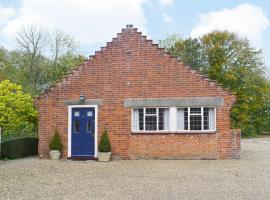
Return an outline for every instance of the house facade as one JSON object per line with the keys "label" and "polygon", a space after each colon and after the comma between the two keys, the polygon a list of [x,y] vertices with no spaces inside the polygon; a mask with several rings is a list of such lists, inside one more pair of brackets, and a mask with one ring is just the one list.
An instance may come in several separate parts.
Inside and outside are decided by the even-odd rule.
{"label": "house facade", "polygon": [[48,146],[56,128],[60,134],[64,147],[62,154],[63,158],[83,157],[96,158],[98,151],[97,145],[103,131],[107,128],[112,148],[112,158],[117,159],[217,159],[239,158],[240,148],[240,130],[230,130],[230,111],[235,101],[235,96],[213,81],[174,58],[149,40],[129,24],[114,39],[83,64],[64,77],[53,87],[38,98],[37,105],[39,112],[39,155],[46,158],[49,150]]}

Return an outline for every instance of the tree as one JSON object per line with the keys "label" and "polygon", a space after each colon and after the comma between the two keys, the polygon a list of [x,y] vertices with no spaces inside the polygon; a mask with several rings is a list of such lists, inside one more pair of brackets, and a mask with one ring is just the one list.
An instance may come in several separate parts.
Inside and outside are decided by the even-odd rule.
{"label": "tree", "polygon": [[22,83],[24,87],[28,89],[31,94],[34,94],[42,90],[41,86],[44,81],[44,77],[42,73],[44,65],[42,65],[46,62],[46,58],[43,55],[43,51],[48,41],[48,33],[44,30],[36,25],[30,25],[32,26],[25,27],[19,32],[17,33],[16,40],[19,46],[20,52],[18,52],[18,58],[20,58],[20,68],[25,79]]}
{"label": "tree", "polygon": [[16,39],[19,48],[13,51],[4,51],[4,55],[0,50],[0,59],[2,54],[7,58],[5,64],[4,62],[2,68],[0,64],[0,80],[8,79],[17,84],[22,85],[25,92],[29,92],[32,96],[36,96],[49,87],[62,76],[73,68],[83,63],[85,57],[77,53],[76,52],[76,42],[72,37],[59,31],[51,33],[35,25],[30,25],[32,26],[25,27],[19,32],[17,34]]}
{"label": "tree", "polygon": [[78,55],[74,52],[76,52],[76,45],[77,43],[74,38],[64,33],[59,31],[55,31],[51,36],[51,45],[50,50],[51,48],[52,56],[51,54],[52,60],[51,58],[52,63],[50,69],[47,74],[50,75],[49,80],[53,82],[57,80],[73,68],[81,64],[82,64],[85,59],[85,57],[81,55]]}
{"label": "tree", "polygon": [[30,94],[23,93],[22,91],[22,87],[19,85],[14,84],[7,80],[3,80],[5,81],[0,82],[0,126],[2,129],[4,134],[9,130],[15,130],[24,126],[27,124],[31,126],[36,125],[37,121],[37,112],[34,106],[34,102]]}
{"label": "tree", "polygon": [[[244,135],[250,135],[259,133],[264,122],[269,114],[270,107],[269,104],[269,97],[270,91],[269,82],[266,78],[264,72],[264,64],[261,50],[257,50],[251,46],[248,40],[246,39],[239,38],[236,34],[225,31],[223,32],[215,31],[198,38],[194,38],[183,39],[173,37],[174,43],[170,42],[174,46],[165,46],[166,49],[174,55],[180,58],[184,62],[194,68],[208,75],[212,79],[223,85],[224,87],[229,89],[237,95],[237,101],[234,106],[231,114],[233,127],[240,127]],[[164,44],[163,40],[160,44]]]}

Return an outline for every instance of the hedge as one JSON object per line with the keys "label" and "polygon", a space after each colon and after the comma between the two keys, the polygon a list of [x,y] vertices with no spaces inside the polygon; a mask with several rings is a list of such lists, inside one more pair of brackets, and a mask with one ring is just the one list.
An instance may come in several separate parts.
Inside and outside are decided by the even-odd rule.
{"label": "hedge", "polygon": [[15,138],[4,141],[1,145],[1,158],[4,159],[13,159],[25,157],[30,156],[37,155],[38,151],[38,138],[34,137],[22,137],[20,138]]}

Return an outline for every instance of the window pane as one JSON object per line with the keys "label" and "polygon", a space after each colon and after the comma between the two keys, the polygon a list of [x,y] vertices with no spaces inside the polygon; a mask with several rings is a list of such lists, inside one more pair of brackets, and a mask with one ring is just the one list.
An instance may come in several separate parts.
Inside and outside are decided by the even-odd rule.
{"label": "window pane", "polygon": [[202,125],[202,122],[201,115],[191,115],[190,118],[190,130],[202,130],[201,123]]}
{"label": "window pane", "polygon": [[79,117],[80,116],[80,112],[79,111],[75,111],[74,114],[75,117]]}
{"label": "window pane", "polygon": [[201,114],[201,108],[190,108],[190,114]]}
{"label": "window pane", "polygon": [[88,117],[92,117],[93,114],[92,111],[87,111],[87,115]]}
{"label": "window pane", "polygon": [[156,108],[146,108],[146,114],[156,114]]}
{"label": "window pane", "polygon": [[167,108],[159,108],[159,130],[169,130],[169,109]]}
{"label": "window pane", "polygon": [[185,108],[184,111],[184,130],[188,130],[188,108]]}
{"label": "window pane", "polygon": [[140,130],[139,129],[139,114],[138,109],[133,109],[133,111],[132,116],[133,114],[132,121],[133,119],[132,123],[133,127],[132,127],[134,131]]}
{"label": "window pane", "polygon": [[209,108],[209,116],[208,114],[209,118],[209,130],[215,130],[215,122],[216,124],[215,116],[215,112],[214,108]]}
{"label": "window pane", "polygon": [[78,120],[74,120],[74,131],[75,133],[79,133],[80,131],[80,122]]}
{"label": "window pane", "polygon": [[145,130],[157,130],[157,117],[155,116],[146,116],[145,119]]}
{"label": "window pane", "polygon": [[178,108],[177,111],[177,130],[185,130],[185,112],[184,108]]}
{"label": "window pane", "polygon": [[144,125],[143,127],[144,121],[144,113],[143,109],[138,109],[139,115],[139,130],[144,130]]}
{"label": "window pane", "polygon": [[204,108],[204,114],[203,112],[204,120],[204,130],[209,130],[209,108]]}
{"label": "window pane", "polygon": [[87,124],[87,133],[91,133],[92,131],[92,125],[91,121],[88,121]]}
{"label": "window pane", "polygon": [[159,108],[159,130],[164,130],[164,108]]}

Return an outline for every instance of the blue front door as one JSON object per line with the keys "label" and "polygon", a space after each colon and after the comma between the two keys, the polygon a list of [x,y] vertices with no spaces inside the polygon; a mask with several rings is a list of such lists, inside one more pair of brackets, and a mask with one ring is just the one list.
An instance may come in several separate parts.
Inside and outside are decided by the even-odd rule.
{"label": "blue front door", "polygon": [[71,135],[72,133],[71,140],[71,152],[72,156],[94,156],[95,152],[95,109],[93,108],[72,108],[72,127]]}

